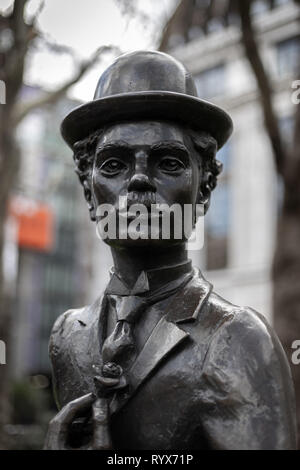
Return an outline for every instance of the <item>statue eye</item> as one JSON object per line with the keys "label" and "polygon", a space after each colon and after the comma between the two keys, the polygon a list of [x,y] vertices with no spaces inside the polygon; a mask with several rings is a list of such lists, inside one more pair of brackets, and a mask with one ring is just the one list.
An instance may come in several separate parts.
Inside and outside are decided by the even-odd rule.
{"label": "statue eye", "polygon": [[101,173],[105,175],[106,176],[113,176],[119,174],[120,172],[126,168],[126,166],[121,160],[113,158],[107,160],[101,165],[100,169]]}
{"label": "statue eye", "polygon": [[177,173],[184,169],[185,167],[183,163],[183,162],[176,158],[172,157],[165,157],[159,162],[159,167],[162,171],[170,173]]}

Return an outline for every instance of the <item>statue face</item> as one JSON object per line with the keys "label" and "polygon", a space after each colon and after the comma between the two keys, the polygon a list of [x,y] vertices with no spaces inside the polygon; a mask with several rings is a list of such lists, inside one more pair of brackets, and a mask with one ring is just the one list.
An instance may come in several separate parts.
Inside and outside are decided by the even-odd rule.
{"label": "statue face", "polygon": [[[129,209],[131,204],[142,204],[150,208],[151,204],[166,204],[171,207],[174,203],[181,205],[196,203],[200,176],[199,159],[189,138],[184,129],[177,125],[164,122],[148,122],[144,121],[135,123],[122,123],[108,127],[98,141],[92,175],[92,195],[94,204],[97,209],[102,204],[110,204],[118,211],[120,196],[125,196],[127,200],[127,206]],[[118,240],[118,244],[137,244],[162,243],[167,244],[168,240],[155,241],[149,240]],[[106,240],[110,244],[115,243],[111,240]],[[170,239],[170,243],[176,242]]]}

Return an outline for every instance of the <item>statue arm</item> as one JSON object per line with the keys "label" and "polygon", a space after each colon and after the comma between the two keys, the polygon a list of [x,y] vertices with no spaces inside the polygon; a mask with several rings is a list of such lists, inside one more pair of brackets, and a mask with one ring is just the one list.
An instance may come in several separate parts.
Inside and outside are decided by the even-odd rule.
{"label": "statue arm", "polygon": [[72,312],[72,310],[68,310],[59,316],[56,320],[53,326],[49,342],[49,355],[52,368],[52,377],[53,391],[56,404],[58,409],[60,409],[62,405],[60,397],[59,388],[59,381],[63,381],[66,374],[65,368],[65,364],[66,342],[67,341],[65,328],[66,322],[69,316]]}
{"label": "statue arm", "polygon": [[296,449],[296,436],[294,391],[289,366],[281,345],[275,333],[263,317],[249,308],[241,310],[234,315],[233,319],[221,326],[213,338],[206,356],[203,370],[204,410],[202,417],[202,426],[212,449]]}

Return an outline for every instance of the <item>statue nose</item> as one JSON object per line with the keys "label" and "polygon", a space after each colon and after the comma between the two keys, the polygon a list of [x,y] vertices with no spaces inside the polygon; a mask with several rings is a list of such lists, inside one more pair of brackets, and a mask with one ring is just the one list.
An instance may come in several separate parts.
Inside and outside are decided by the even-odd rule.
{"label": "statue nose", "polygon": [[146,174],[138,173],[133,176],[130,181],[128,187],[128,191],[148,191],[155,192],[156,188],[155,187]]}

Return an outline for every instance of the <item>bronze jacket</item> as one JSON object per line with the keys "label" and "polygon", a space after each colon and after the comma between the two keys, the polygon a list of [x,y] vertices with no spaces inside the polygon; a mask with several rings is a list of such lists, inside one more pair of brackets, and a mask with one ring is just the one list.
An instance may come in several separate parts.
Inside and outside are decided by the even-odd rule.
{"label": "bronze jacket", "polygon": [[[111,418],[111,433],[115,449],[189,449],[296,449],[296,431],[294,393],[289,365],[278,338],[263,316],[248,307],[244,308],[231,304],[212,291],[212,286],[195,269],[193,277],[184,288],[170,299],[169,305],[143,347],[128,373],[129,391],[115,395],[110,404]],[[104,333],[106,302],[105,295],[90,306],[65,312],[57,320],[53,328],[49,348],[53,371],[54,385],[58,406],[62,407],[70,401],[94,390],[92,364],[101,364],[100,352]]]}

